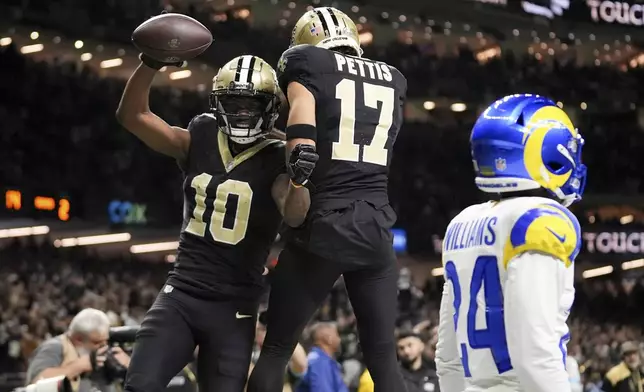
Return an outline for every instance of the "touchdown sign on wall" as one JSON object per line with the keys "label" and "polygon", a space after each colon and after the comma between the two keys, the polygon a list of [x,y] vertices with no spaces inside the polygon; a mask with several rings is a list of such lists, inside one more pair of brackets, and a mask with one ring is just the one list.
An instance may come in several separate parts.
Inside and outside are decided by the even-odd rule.
{"label": "touchdown sign on wall", "polygon": [[621,232],[617,231],[613,232],[607,231],[601,232],[583,232],[584,245],[585,252],[596,254],[610,254],[633,255],[640,255],[644,254],[644,232]]}
{"label": "touchdown sign on wall", "polygon": [[644,23],[644,5],[642,4],[631,3],[622,1],[613,1],[587,0],[587,4],[590,9],[590,13],[591,19],[595,22],[615,23],[625,25],[642,26]]}
{"label": "touchdown sign on wall", "polygon": [[624,1],[600,0],[524,0],[518,1],[496,0],[472,0],[478,3],[491,4],[512,12],[519,12],[552,20],[561,19],[607,24],[637,27],[644,25],[644,2],[636,0]]}

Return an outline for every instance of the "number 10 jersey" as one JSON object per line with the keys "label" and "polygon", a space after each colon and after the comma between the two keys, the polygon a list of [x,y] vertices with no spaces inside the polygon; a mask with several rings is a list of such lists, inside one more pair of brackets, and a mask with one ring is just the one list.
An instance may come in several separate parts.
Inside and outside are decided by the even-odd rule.
{"label": "number 10 jersey", "polygon": [[284,143],[277,140],[267,140],[259,142],[234,157],[230,151],[228,137],[218,130],[216,118],[209,114],[203,114],[194,118],[188,126],[191,138],[189,153],[183,168],[185,176],[184,187],[184,218],[176,263],[169,276],[168,284],[195,295],[202,297],[253,299],[262,294],[264,287],[262,273],[271,247],[275,239],[282,218],[273,199],[271,190],[276,177],[285,171],[285,158]]}
{"label": "number 10 jersey", "polygon": [[443,290],[436,358],[441,392],[484,391],[507,392],[522,391],[547,392],[564,392],[571,390],[565,366],[566,356],[566,344],[570,337],[566,321],[574,299],[574,260],[580,250],[581,234],[579,223],[573,214],[560,204],[550,199],[535,197],[519,197],[496,202],[489,202],[469,207],[454,218],[448,227],[443,242],[443,263],[446,282]]}

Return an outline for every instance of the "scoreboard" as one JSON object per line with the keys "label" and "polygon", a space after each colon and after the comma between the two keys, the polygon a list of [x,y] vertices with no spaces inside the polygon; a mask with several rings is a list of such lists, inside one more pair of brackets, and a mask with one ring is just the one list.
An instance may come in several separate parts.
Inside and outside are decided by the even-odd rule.
{"label": "scoreboard", "polygon": [[55,219],[65,222],[69,220],[71,216],[72,208],[71,202],[69,197],[51,193],[39,193],[31,192],[19,189],[5,189],[3,195],[4,201],[3,205],[2,216],[7,217],[15,217],[41,219]]}

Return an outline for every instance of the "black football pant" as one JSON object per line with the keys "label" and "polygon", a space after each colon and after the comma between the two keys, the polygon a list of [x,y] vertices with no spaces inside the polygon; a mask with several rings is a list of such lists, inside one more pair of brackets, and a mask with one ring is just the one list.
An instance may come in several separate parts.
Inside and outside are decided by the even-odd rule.
{"label": "black football pant", "polygon": [[291,245],[287,245],[280,255],[278,264],[271,274],[271,289],[267,319],[267,332],[260,357],[249,380],[247,392],[282,392],[285,368],[306,324],[327,296],[337,279],[342,275],[358,322],[359,336],[365,362],[374,381],[376,392],[402,392],[406,391],[397,361],[394,336],[397,308],[397,282],[398,272],[394,261],[371,269],[363,267],[355,270],[347,270],[341,265]]}
{"label": "black football pant", "polygon": [[227,301],[215,301],[196,298],[171,286],[166,285],[145,317],[137,335],[133,353],[126,377],[125,390],[132,392],[157,392],[164,391],[171,380],[193,359],[195,348],[199,348],[197,362],[197,375],[200,392],[243,392],[247,378],[254,340],[258,306],[257,302]]}

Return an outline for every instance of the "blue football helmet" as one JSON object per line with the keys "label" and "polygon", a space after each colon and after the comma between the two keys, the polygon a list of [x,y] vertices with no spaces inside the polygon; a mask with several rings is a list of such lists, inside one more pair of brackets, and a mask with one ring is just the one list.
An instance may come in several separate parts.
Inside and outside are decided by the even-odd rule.
{"label": "blue football helmet", "polygon": [[474,125],[470,138],[471,150],[476,177],[475,181],[478,188],[485,192],[494,193],[501,193],[543,188],[558,199],[563,205],[568,206],[581,199],[585,185],[587,168],[581,162],[581,154],[584,140],[563,110],[556,106],[554,102],[547,98],[530,94],[516,94],[499,99],[485,110]]}

